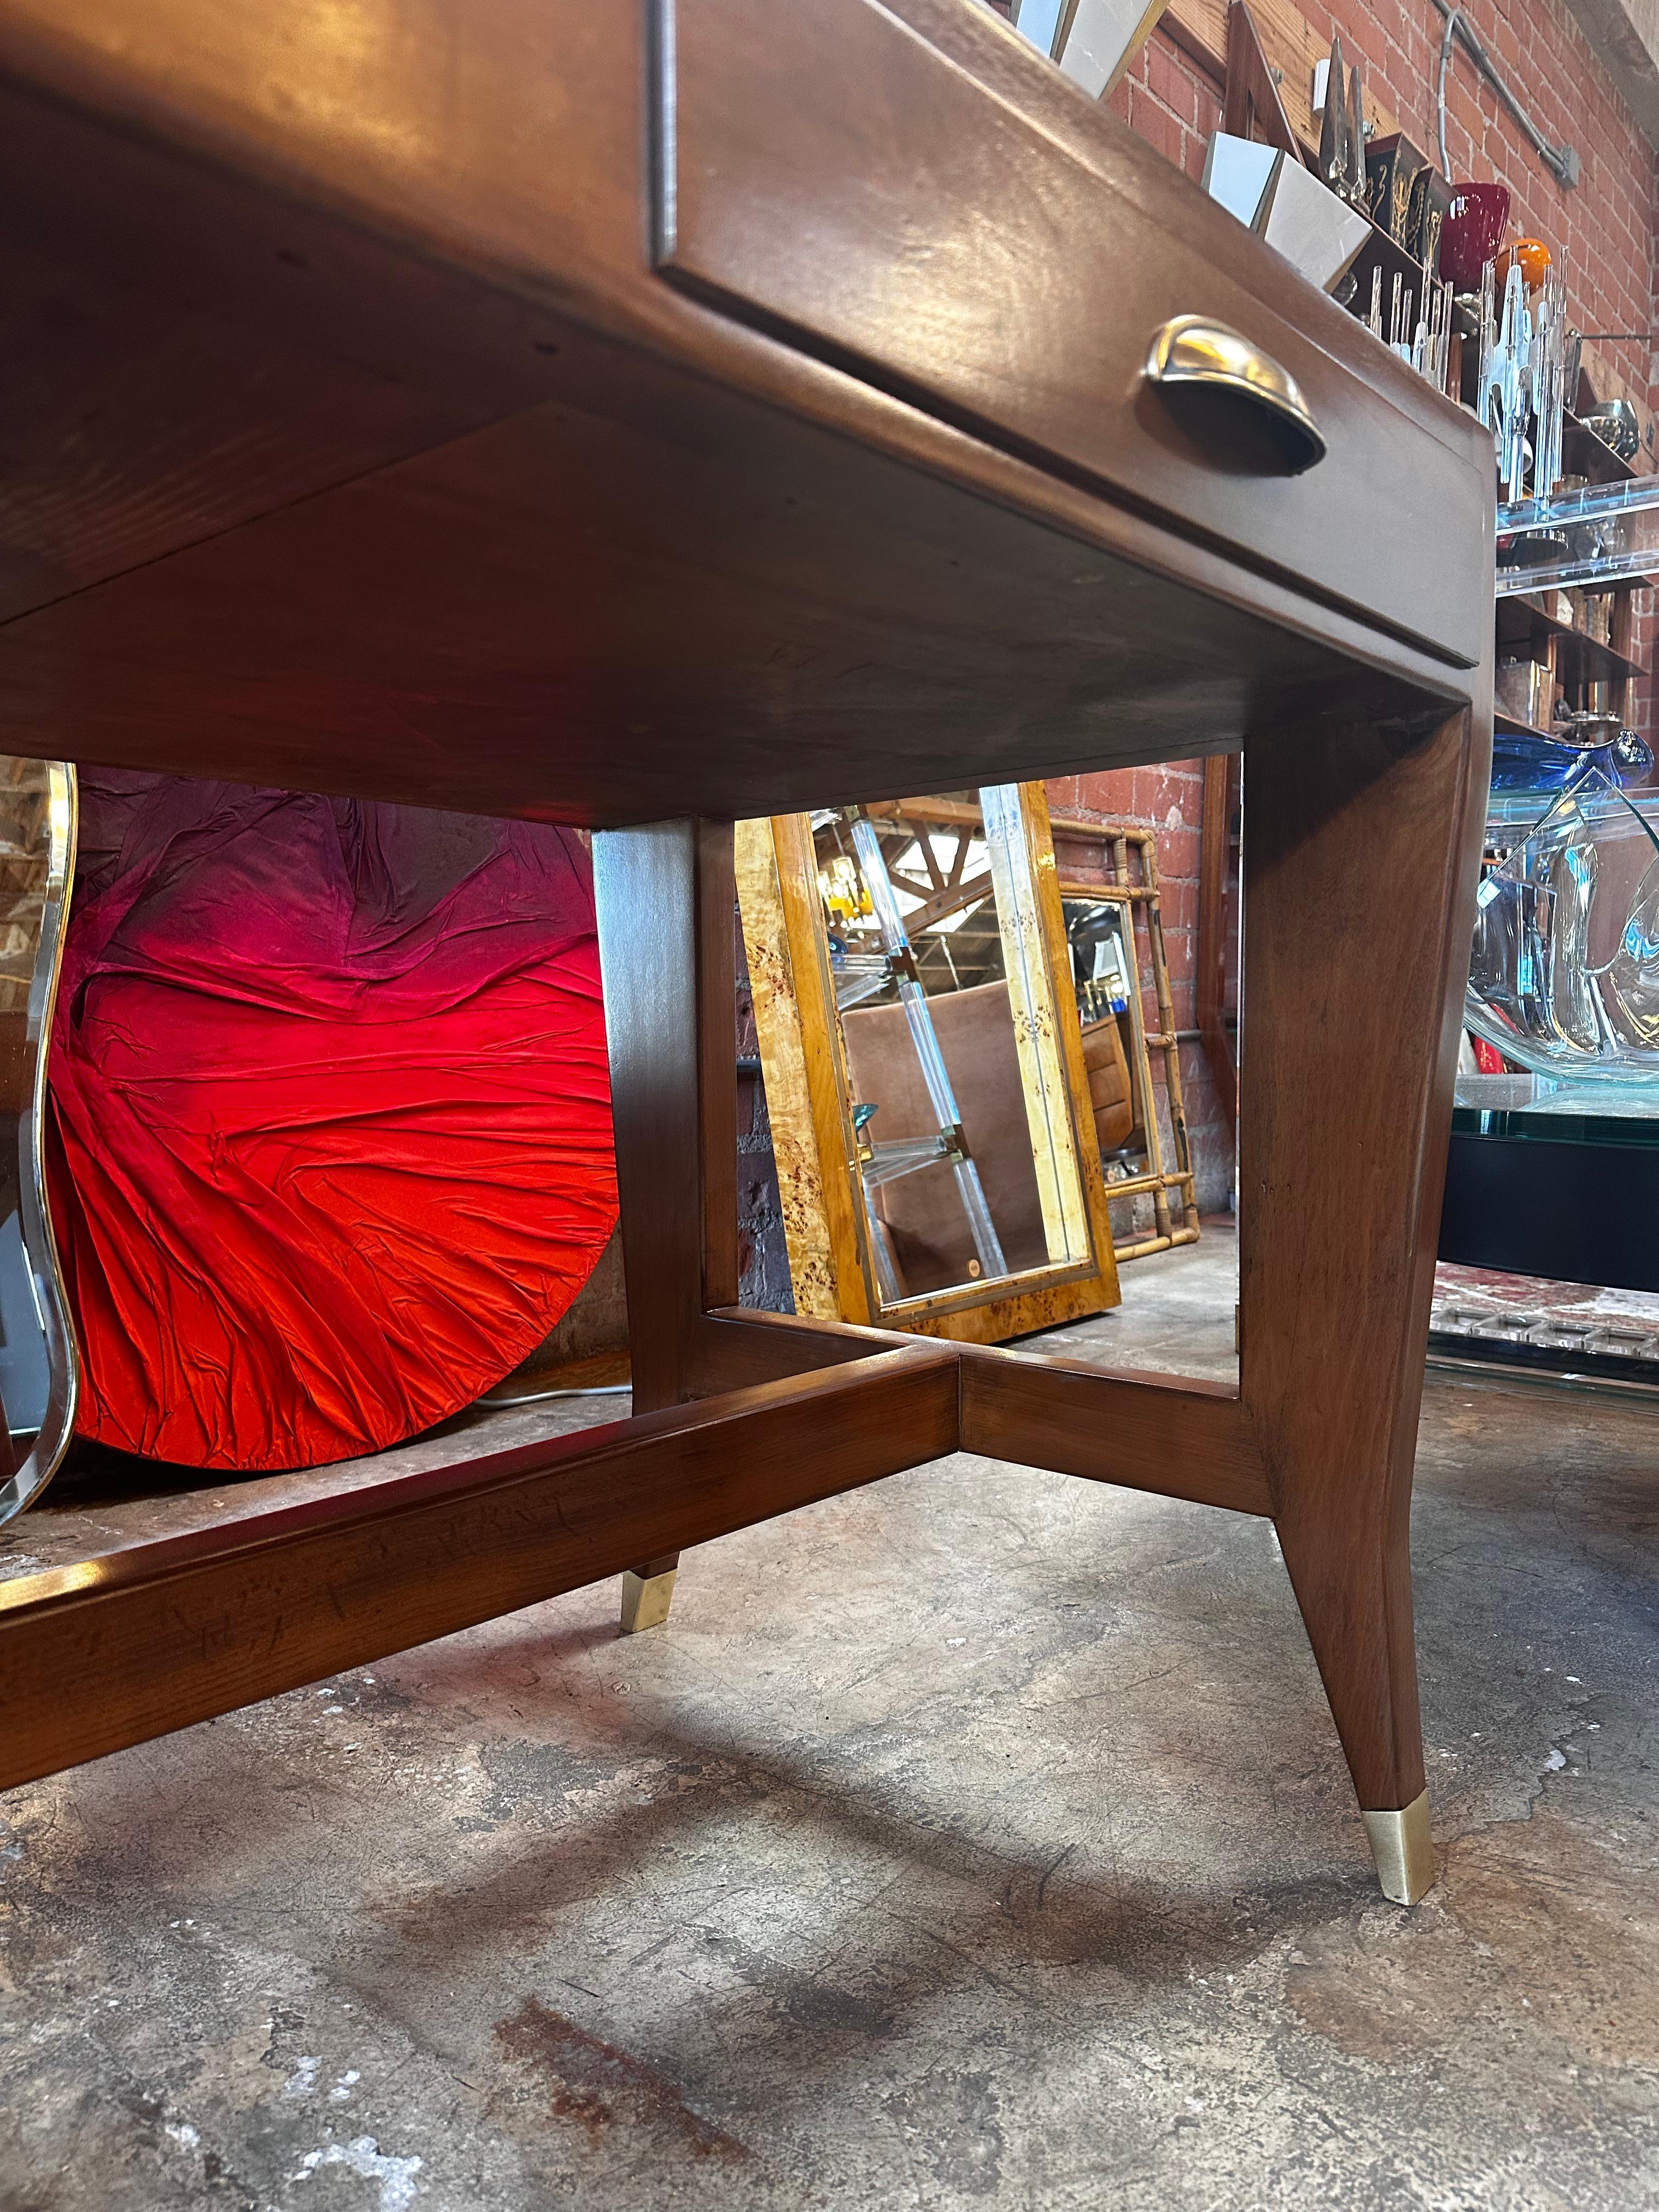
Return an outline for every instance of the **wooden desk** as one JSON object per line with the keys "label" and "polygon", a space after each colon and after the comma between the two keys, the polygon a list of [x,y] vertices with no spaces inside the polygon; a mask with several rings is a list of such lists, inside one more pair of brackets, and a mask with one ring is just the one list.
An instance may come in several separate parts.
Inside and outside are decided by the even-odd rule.
{"label": "wooden desk", "polygon": [[[594,824],[639,1418],[570,1440],[8,1583],[0,1593],[0,1780],[21,1781],[653,1559],[960,1447],[1273,1518],[1391,1895],[1415,1896],[1429,1880],[1407,1547],[1412,1460],[1490,726],[1492,459],[1485,435],[969,0],[664,0],[604,9],[574,0],[0,0],[9,521],[0,543],[0,749]],[[1120,1376],[737,1310],[731,818],[1243,747],[1249,757],[1241,1390]],[[1296,476],[1249,407],[1220,422],[1177,406],[1141,374],[1153,332],[1181,313],[1229,324],[1295,377],[1330,450]]]}

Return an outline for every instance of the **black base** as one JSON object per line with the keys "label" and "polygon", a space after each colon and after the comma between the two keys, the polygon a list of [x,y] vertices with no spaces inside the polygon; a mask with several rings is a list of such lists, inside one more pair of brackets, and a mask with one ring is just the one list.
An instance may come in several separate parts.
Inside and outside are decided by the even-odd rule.
{"label": "black base", "polygon": [[1659,1363],[1608,1352],[1534,1344],[1510,1338],[1480,1337],[1431,1330],[1427,1342],[1430,1360],[1553,1377],[1642,1388],[1659,1396]]}
{"label": "black base", "polygon": [[1451,1138],[1438,1254],[1444,1261],[1571,1283],[1659,1291],[1659,1147],[1455,1134]]}

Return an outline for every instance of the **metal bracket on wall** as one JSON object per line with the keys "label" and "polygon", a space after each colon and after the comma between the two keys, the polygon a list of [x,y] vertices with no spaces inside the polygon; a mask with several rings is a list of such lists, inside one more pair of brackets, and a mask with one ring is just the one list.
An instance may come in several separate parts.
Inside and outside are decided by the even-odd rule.
{"label": "metal bracket on wall", "polygon": [[1570,145],[1554,146],[1548,141],[1516,96],[1461,9],[1449,0],[1433,0],[1446,22],[1440,55],[1437,100],[1439,151],[1443,173],[1449,179],[1451,173],[1445,138],[1445,85],[1451,47],[1455,40],[1462,42],[1479,70],[1563,188],[1575,188],[1580,180],[1580,161],[1577,149]]}

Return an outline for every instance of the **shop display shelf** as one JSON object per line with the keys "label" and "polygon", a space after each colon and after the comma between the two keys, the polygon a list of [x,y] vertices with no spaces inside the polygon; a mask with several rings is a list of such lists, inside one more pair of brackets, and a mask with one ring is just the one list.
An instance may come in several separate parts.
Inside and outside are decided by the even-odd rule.
{"label": "shop display shelf", "polygon": [[1589,1081],[1521,1075],[1461,1075],[1456,1088],[1439,1252],[1441,1259],[1557,1280],[1596,1283],[1629,1290],[1659,1292],[1659,1254],[1650,1228],[1659,1212],[1659,1076]]}
{"label": "shop display shelf", "polygon": [[1520,720],[1496,708],[1493,716],[1494,731],[1496,734],[1521,738],[1552,739],[1555,733]]}
{"label": "shop display shelf", "polygon": [[1500,655],[1514,652],[1532,653],[1558,640],[1555,665],[1558,678],[1570,685],[1641,676],[1645,672],[1642,664],[1548,612],[1540,599],[1529,594],[1498,602],[1497,641]]}
{"label": "shop display shelf", "polygon": [[1591,485],[1610,485],[1633,481],[1641,471],[1615,453],[1595,431],[1570,411],[1565,414],[1562,442],[1562,467],[1565,474],[1584,477]]}

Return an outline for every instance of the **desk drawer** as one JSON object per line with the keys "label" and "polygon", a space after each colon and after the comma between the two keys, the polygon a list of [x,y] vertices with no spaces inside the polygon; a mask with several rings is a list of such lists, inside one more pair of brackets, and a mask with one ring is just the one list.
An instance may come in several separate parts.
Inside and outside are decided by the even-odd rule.
{"label": "desk drawer", "polygon": [[[1408,372],[1127,129],[1087,112],[1064,137],[948,58],[875,0],[823,0],[783,8],[774,0],[658,0],[660,58],[658,266],[673,283],[999,446],[1463,666],[1478,664],[1491,631],[1489,498],[1463,418],[1424,388],[1397,405],[1347,364],[1352,357],[1397,392]],[[1189,314],[1234,329],[1295,379],[1328,449],[1304,474],[1288,475],[1249,416],[1198,421],[1145,379],[1149,348],[1161,325]]]}

